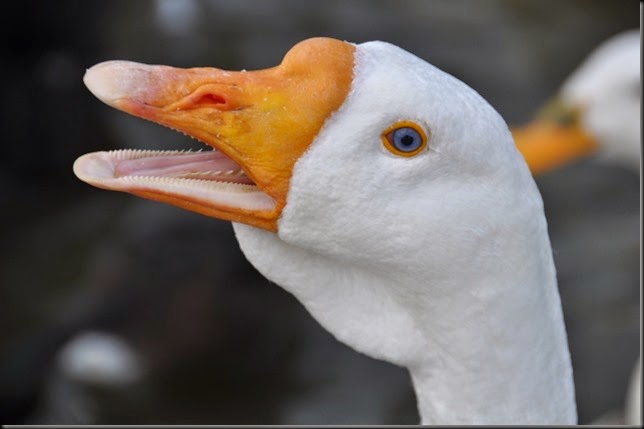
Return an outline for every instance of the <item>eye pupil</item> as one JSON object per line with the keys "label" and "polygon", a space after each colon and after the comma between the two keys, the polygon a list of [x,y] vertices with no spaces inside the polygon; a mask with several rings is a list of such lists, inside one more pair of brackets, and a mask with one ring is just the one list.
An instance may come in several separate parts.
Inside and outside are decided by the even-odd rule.
{"label": "eye pupil", "polygon": [[413,137],[409,135],[406,135],[401,138],[401,144],[405,146],[410,146],[414,143],[414,139]]}

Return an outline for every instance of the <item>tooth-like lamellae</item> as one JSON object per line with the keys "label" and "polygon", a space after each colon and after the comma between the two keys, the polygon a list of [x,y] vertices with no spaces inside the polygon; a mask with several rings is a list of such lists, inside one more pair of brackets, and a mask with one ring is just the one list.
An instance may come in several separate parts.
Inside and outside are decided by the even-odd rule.
{"label": "tooth-like lamellae", "polygon": [[225,172],[225,173],[220,170],[216,171],[210,171],[190,172],[182,173],[175,175],[169,175],[165,177],[185,178],[206,179],[211,178],[211,180],[216,180],[222,176],[231,176],[234,172],[234,176],[245,176],[245,172],[242,170],[230,170]]}
{"label": "tooth-like lamellae", "polygon": [[161,184],[168,186],[191,186],[203,188],[209,188],[216,191],[247,192],[257,192],[258,190],[257,185],[235,183],[231,182],[207,180],[202,179],[184,178],[168,177],[146,176],[124,176],[119,178],[119,180],[136,183]]}
{"label": "tooth-like lamellae", "polygon": [[[246,177],[245,171],[240,168],[226,170],[182,171],[178,171],[174,173],[167,173],[162,176],[134,175],[123,175],[115,178],[122,180],[139,182],[172,184],[195,185],[209,183],[221,190],[220,185],[213,185],[218,182],[224,183],[224,187],[228,185],[242,186],[255,186],[250,184],[240,183],[228,182],[226,176],[231,178],[236,177]],[[125,161],[129,161],[146,158],[157,158],[167,156],[187,156],[202,153],[206,154],[211,151],[205,150],[156,150],[128,149],[110,150],[109,155],[113,162]],[[212,153],[217,151],[213,148]]]}
{"label": "tooth-like lamellae", "polygon": [[[115,160],[129,160],[150,157],[185,155],[195,154],[205,152],[201,149],[194,151],[189,149],[181,150],[155,150],[133,149],[120,149],[111,151],[109,153]],[[214,148],[211,151],[216,152]]]}

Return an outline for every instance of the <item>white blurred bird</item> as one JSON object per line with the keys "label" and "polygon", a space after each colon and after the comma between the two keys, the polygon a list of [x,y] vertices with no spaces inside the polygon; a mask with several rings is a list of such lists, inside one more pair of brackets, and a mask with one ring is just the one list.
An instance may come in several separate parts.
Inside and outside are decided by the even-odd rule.
{"label": "white blurred bird", "polygon": [[640,30],[630,30],[615,35],[599,45],[563,83],[558,94],[543,107],[534,122],[513,131],[518,148],[524,155],[534,174],[539,174],[563,165],[580,157],[595,154],[601,159],[626,168],[639,174],[641,161],[641,79],[640,75],[641,35]]}
{"label": "white blurred bird", "polygon": [[[516,143],[534,174],[541,174],[565,165],[583,156],[594,154],[601,160],[639,174],[641,170],[641,30],[629,30],[617,34],[600,44],[563,83],[557,95],[544,106],[533,122],[524,127],[512,130]],[[610,412],[598,421],[605,423],[616,423],[624,418],[626,424],[641,425],[641,359],[633,367],[628,389],[624,410],[615,421]]]}

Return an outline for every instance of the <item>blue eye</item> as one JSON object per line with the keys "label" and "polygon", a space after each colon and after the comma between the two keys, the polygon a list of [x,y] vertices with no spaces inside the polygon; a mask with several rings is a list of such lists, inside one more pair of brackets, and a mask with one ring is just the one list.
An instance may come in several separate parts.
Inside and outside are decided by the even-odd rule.
{"label": "blue eye", "polygon": [[417,130],[411,127],[402,127],[393,131],[391,138],[392,145],[399,151],[407,153],[414,152],[422,146],[423,142],[423,138]]}
{"label": "blue eye", "polygon": [[425,147],[427,143],[427,137],[422,127],[412,121],[400,121],[383,132],[382,139],[385,147],[391,152],[396,155],[406,157],[411,157],[420,153]]}

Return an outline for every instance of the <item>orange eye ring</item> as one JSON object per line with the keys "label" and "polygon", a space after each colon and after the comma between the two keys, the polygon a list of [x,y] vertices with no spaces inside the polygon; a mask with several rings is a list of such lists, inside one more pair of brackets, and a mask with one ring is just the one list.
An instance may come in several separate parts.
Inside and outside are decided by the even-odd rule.
{"label": "orange eye ring", "polygon": [[427,136],[422,127],[413,121],[404,120],[396,123],[383,132],[382,137],[383,144],[389,151],[395,155],[405,157],[412,157],[424,150],[427,145]]}

